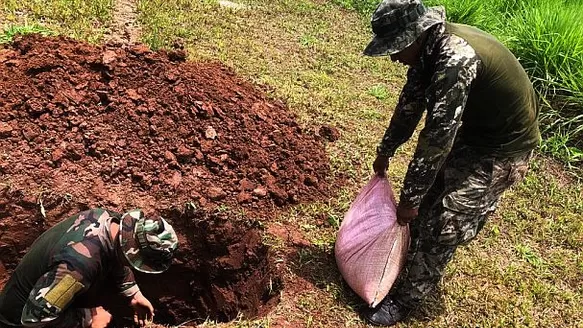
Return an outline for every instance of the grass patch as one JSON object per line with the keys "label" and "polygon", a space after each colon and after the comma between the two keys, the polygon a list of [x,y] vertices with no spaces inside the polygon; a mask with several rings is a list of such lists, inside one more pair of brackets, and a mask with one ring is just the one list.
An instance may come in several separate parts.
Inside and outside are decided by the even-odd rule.
{"label": "grass patch", "polygon": [[382,85],[375,85],[369,89],[369,94],[378,99],[379,100],[383,100],[388,98],[389,96],[388,90]]}
{"label": "grass patch", "polygon": [[[97,42],[102,40],[107,25],[111,20],[111,16],[114,0],[93,0],[89,1],[81,0],[53,0],[49,1],[35,0],[3,0],[0,15],[4,19],[3,28],[13,25],[20,26],[34,26],[53,31],[57,33],[92,42]],[[29,22],[35,22],[31,25]]]}
{"label": "grass patch", "polygon": [[333,0],[333,2],[341,7],[358,12],[358,13],[366,15],[370,15],[378,5],[381,1],[371,0]]}
{"label": "grass patch", "polygon": [[3,29],[0,35],[0,44],[5,43],[11,42],[15,36],[20,35],[32,34],[36,33],[40,34],[44,36],[54,35],[55,33],[41,25],[37,24],[31,25],[9,25]]}

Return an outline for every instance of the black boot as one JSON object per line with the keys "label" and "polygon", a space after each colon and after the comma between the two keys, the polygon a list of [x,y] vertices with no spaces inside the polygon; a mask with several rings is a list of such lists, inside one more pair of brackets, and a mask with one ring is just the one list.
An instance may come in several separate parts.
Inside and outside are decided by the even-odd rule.
{"label": "black boot", "polygon": [[371,309],[371,308],[366,309],[363,315],[366,320],[370,323],[374,325],[383,326],[392,326],[404,320],[411,313],[411,309],[400,304],[394,301],[388,296],[376,307]]}

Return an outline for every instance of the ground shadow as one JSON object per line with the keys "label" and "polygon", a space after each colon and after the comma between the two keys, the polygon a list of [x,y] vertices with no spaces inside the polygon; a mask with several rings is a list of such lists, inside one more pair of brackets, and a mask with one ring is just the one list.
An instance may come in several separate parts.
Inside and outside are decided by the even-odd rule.
{"label": "ground shadow", "polygon": [[[339,302],[345,304],[359,313],[362,313],[367,307],[363,300],[357,295],[343,279],[337,267],[334,255],[333,250],[312,245],[295,247],[295,251],[290,253],[288,257],[289,267],[294,273],[310,282],[317,288],[335,293],[334,298]],[[445,312],[445,297],[440,285],[434,292],[430,294],[420,307],[414,310],[411,315],[406,321],[410,323],[417,322],[430,322]]]}
{"label": "ground shadow", "polygon": [[288,263],[290,268],[294,273],[310,282],[317,288],[334,293],[333,297],[339,302],[345,304],[356,311],[359,311],[366,306],[356,293],[353,292],[343,279],[337,267],[333,251],[333,249],[326,248],[313,245],[295,246],[294,252],[291,252],[288,256]]}
{"label": "ground shadow", "polygon": [[411,315],[405,322],[428,322],[432,321],[436,318],[444,314],[446,310],[445,306],[445,302],[444,291],[439,285],[422,303],[418,308],[413,311]]}

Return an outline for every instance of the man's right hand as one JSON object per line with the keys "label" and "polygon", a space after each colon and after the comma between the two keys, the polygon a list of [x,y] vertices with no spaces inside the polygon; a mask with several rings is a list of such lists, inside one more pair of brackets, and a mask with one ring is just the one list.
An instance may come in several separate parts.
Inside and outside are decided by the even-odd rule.
{"label": "man's right hand", "polygon": [[388,168],[389,162],[389,156],[378,155],[377,156],[373,164],[373,169],[376,174],[382,177],[384,177]]}
{"label": "man's right hand", "polygon": [[110,322],[112,318],[112,315],[102,307],[95,307],[97,308],[92,308],[91,311],[92,317],[91,328],[106,328],[107,326]]}

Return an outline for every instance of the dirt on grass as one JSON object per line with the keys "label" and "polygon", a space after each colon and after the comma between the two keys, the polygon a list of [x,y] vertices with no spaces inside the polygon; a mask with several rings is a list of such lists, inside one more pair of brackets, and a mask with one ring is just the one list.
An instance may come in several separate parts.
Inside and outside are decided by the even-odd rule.
{"label": "dirt on grass", "polygon": [[263,224],[289,205],[330,197],[329,162],[325,150],[325,140],[335,140],[340,136],[333,128],[323,127],[323,133],[304,131],[282,102],[268,99],[264,93],[219,63],[187,63],[183,51],[155,52],[142,45],[95,46],[62,37],[25,36],[0,50],[0,287],[7,278],[27,249],[41,233],[64,218],[85,209],[100,206],[121,212],[133,208],[141,208],[147,213],[157,213],[168,219],[179,233],[180,249],[172,268],[166,274],[154,276],[137,275],[144,294],[154,302],[158,322],[172,324],[193,320],[199,322],[207,318],[220,321],[230,320],[241,314],[248,317],[260,316],[275,305],[282,285],[268,246],[263,243]]}

